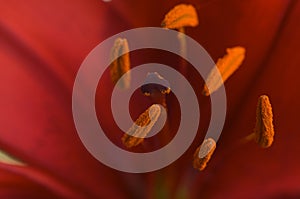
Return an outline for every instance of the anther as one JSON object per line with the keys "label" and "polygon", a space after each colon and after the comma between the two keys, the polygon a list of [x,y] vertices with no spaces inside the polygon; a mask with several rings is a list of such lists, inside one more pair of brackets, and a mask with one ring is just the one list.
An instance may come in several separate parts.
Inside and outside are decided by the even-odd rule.
{"label": "anther", "polygon": [[128,148],[130,148],[138,145],[143,142],[144,139],[151,130],[158,119],[161,113],[161,108],[159,105],[155,104],[151,106],[146,110],[146,111],[142,113],[130,128],[123,136],[122,139],[122,143]]}
{"label": "anther", "polygon": [[242,63],[245,57],[245,48],[238,46],[239,47],[230,48],[226,49],[227,54],[222,58],[218,59],[216,66],[212,69],[207,78],[204,87],[202,94],[206,96],[208,96],[221,87],[226,80],[237,70]]}
{"label": "anther", "polygon": [[267,95],[263,95],[259,97],[257,105],[256,114],[256,123],[255,128],[253,133],[244,138],[242,142],[247,142],[253,140],[261,147],[263,148],[267,148],[271,146],[273,142],[274,138],[274,135],[273,116],[271,104],[269,99]]}
{"label": "anther", "polygon": [[193,166],[194,168],[199,170],[200,171],[204,170],[206,168],[207,164],[209,161],[216,148],[216,143],[214,139],[210,138],[206,139],[205,139],[201,145],[197,148],[194,154]]}
{"label": "anther", "polygon": [[196,10],[192,5],[182,4],[180,4],[176,6],[166,14],[164,19],[161,25],[163,28],[174,29],[179,29],[183,27],[189,26],[194,27],[198,25],[198,18]]}
{"label": "anther", "polygon": [[153,103],[160,104],[164,106],[166,109],[166,94],[169,94],[171,90],[170,85],[170,83],[156,72],[151,72],[153,73],[148,73],[144,82],[142,86],[141,85],[141,90],[144,95],[147,96],[151,97]]}
{"label": "anther", "polygon": [[117,38],[114,43],[114,45],[111,50],[111,58],[112,62],[110,66],[110,73],[111,79],[114,84],[116,84],[121,77],[126,73],[127,73],[122,79],[122,81],[118,83],[118,86],[123,89],[125,89],[129,88],[130,84],[130,78],[131,80],[130,74],[128,71],[130,70],[130,66],[129,49],[127,39]]}
{"label": "anther", "polygon": [[271,146],[273,142],[274,133],[273,120],[273,116],[271,104],[268,97],[269,96],[263,95],[261,96],[260,96],[258,101],[256,113],[256,124],[254,132],[255,134],[255,140],[261,147],[266,148]]}

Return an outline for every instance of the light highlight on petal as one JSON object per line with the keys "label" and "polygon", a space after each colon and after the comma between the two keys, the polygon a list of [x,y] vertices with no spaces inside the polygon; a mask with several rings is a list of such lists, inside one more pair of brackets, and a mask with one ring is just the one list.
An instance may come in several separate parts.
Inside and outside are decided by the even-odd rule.
{"label": "light highlight on petal", "polygon": [[0,150],[0,163],[8,164],[10,165],[25,166],[25,163],[22,162],[13,157],[2,150]]}

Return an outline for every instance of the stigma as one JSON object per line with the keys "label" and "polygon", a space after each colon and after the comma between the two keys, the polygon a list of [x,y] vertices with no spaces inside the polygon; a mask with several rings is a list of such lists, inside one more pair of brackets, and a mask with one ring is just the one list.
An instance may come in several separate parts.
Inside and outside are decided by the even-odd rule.
{"label": "stigma", "polygon": [[152,72],[148,73],[144,82],[142,86],[141,85],[141,90],[144,95],[151,98],[152,102],[156,104],[161,104],[165,108],[167,109],[166,95],[170,93],[171,89],[170,87],[170,83],[158,73],[156,72]]}

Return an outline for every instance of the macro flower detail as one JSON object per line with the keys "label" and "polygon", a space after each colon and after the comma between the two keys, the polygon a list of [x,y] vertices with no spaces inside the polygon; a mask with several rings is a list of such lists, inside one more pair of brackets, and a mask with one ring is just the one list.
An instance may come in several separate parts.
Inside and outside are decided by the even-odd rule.
{"label": "macro flower detail", "polygon": [[121,82],[117,83],[119,87],[125,89],[129,88],[130,84],[130,73],[127,73],[130,69],[130,64],[129,49],[127,39],[117,38],[114,43],[114,45],[111,50],[111,58],[112,62],[110,68],[110,72],[111,78],[113,83],[116,84],[121,77],[126,73]]}
{"label": "macro flower detail", "polygon": [[206,80],[206,84],[202,92],[205,96],[207,96],[211,94],[215,91],[233,74],[239,67],[242,63],[245,57],[245,48],[243,47],[237,46],[239,47],[227,48],[226,50],[227,54],[222,58],[218,59],[216,65],[211,71],[208,76]]}
{"label": "macro flower detail", "polygon": [[[90,199],[103,198],[136,199],[144,198],[187,199],[253,198],[268,199],[299,198],[300,160],[297,156],[300,152],[297,115],[300,111],[299,72],[300,58],[297,54],[300,44],[300,1],[263,1],[259,0],[243,1],[232,0],[222,1],[188,1],[195,7],[184,16],[185,11],[180,11],[176,21],[170,18],[168,28],[165,22],[166,13],[176,7],[180,1],[109,1],[43,1],[29,0],[25,1],[7,1],[0,6],[0,63],[1,67],[0,80],[1,99],[0,146],[0,198],[45,199]],[[87,56],[99,43],[116,34],[132,29],[157,26],[178,31],[178,42],[173,45],[181,49],[181,55],[192,55],[198,53],[191,50],[185,40],[184,32],[200,44],[215,61],[227,47],[241,46],[246,49],[246,59],[232,78],[225,80],[226,96],[226,121],[219,140],[214,139],[218,145],[203,171],[199,172],[200,164],[193,165],[199,160],[200,145],[211,118],[210,98],[204,96],[212,94],[212,98],[218,94],[209,89],[205,91],[202,79],[188,63],[183,68],[180,56],[151,49],[131,51],[127,69],[123,70],[108,68],[99,82],[96,95],[95,106],[98,121],[109,139],[117,147],[123,144],[121,138],[124,133],[116,125],[109,105],[112,88],[127,85],[128,81],[115,85],[123,74],[145,61],[167,65],[184,75],[196,92],[201,112],[197,136],[188,149],[173,163],[159,170],[139,174],[135,173],[120,172],[96,160],[89,152],[79,137],[72,115],[72,93],[75,79],[81,65]],[[152,105],[161,105],[161,99],[165,94],[169,127],[151,138],[146,137],[138,147],[129,149],[142,153],[167,144],[174,137],[179,125],[181,113],[175,91],[163,94],[158,86],[151,85],[150,90],[143,95],[137,90],[130,100],[129,112],[134,120]],[[114,152],[102,150],[101,155],[123,161],[124,156],[117,156]],[[84,92],[79,97],[81,111],[85,111],[88,104]],[[251,132],[251,142],[240,144],[240,138]],[[104,145],[104,140],[98,139],[96,148]],[[99,64],[94,67],[100,71],[107,66]],[[15,159],[27,165],[25,166],[14,165]],[[97,54],[97,60],[106,60],[103,54]],[[269,98],[257,98],[264,92]],[[127,38],[132,49],[135,45]],[[134,160],[128,164],[136,166]],[[265,151],[259,147],[269,147]],[[197,15],[190,16],[195,10]],[[105,53],[110,53],[110,46]],[[162,30],[168,32],[173,30]]]}

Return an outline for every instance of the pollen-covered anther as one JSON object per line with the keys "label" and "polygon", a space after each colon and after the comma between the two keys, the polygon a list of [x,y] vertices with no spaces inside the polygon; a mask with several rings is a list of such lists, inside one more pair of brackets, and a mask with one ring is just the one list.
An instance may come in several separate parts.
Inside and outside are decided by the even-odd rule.
{"label": "pollen-covered anther", "polygon": [[161,114],[161,108],[159,105],[155,104],[151,106],[146,110],[146,111],[142,113],[130,128],[123,136],[122,139],[122,143],[128,148],[130,148],[138,145],[143,142],[144,139],[151,130],[157,121],[159,117]]}
{"label": "pollen-covered anther", "polygon": [[193,166],[194,168],[199,170],[200,171],[204,170],[206,168],[207,164],[209,161],[216,148],[216,143],[214,139],[210,138],[206,139],[205,139],[201,145],[197,148],[194,154]]}
{"label": "pollen-covered anther", "polygon": [[256,113],[256,123],[254,132],[255,136],[255,140],[261,147],[266,148],[270,147],[272,145],[274,138],[274,137],[273,114],[271,104],[269,99],[267,95],[264,95],[260,96],[258,101]]}
{"label": "pollen-covered anther", "polygon": [[164,19],[161,25],[163,28],[174,29],[179,29],[183,27],[189,26],[194,27],[198,25],[198,18],[196,10],[194,7],[195,6],[184,4],[180,4],[176,6],[166,14]]}
{"label": "pollen-covered anther", "polygon": [[[131,79],[130,74],[128,71],[130,70],[130,63],[129,50],[128,43],[126,39],[118,38],[115,41],[113,46],[111,50],[111,60],[112,62],[110,66],[110,73],[111,79],[113,83],[119,85],[117,86],[123,89],[127,89],[130,87],[130,83]],[[122,82],[118,80],[126,73],[128,73],[122,78]]]}
{"label": "pollen-covered anther", "polygon": [[218,60],[215,66],[210,72],[205,82],[206,82],[203,89],[202,94],[206,96],[208,96],[214,92],[221,87],[226,80],[237,70],[242,63],[245,57],[245,53],[246,51],[244,47],[237,46],[237,47],[230,48],[226,49],[227,54],[222,58],[218,59]]}

